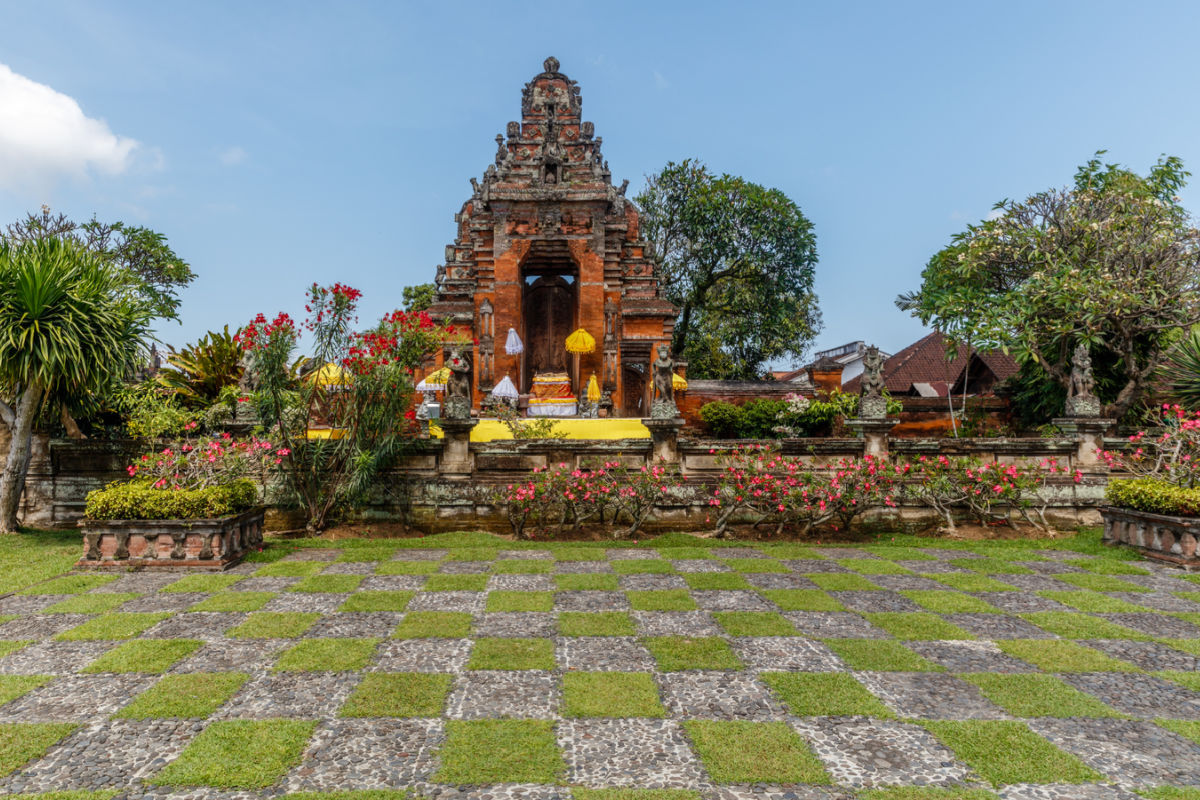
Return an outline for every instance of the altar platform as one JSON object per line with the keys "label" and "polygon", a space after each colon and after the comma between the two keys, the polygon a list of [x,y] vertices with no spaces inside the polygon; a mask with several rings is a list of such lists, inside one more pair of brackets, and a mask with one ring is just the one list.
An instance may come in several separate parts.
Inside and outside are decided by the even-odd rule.
{"label": "altar platform", "polygon": [[[650,432],[638,418],[614,418],[600,419],[587,418],[583,419],[555,419],[555,428],[568,439],[589,440],[642,439],[651,439]],[[484,442],[498,440],[509,440],[513,438],[507,426],[499,420],[483,418],[471,432],[470,442]],[[436,425],[436,421],[431,421],[430,429],[431,437],[442,438],[442,432]]]}

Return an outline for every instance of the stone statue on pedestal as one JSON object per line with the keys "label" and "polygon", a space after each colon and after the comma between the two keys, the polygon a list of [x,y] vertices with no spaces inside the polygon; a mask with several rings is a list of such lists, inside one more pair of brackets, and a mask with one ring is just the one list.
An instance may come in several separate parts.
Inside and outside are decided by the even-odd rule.
{"label": "stone statue on pedestal", "polygon": [[453,348],[445,364],[450,372],[447,382],[443,416],[447,419],[465,420],[470,419],[472,400],[472,366],[468,357],[458,348]]}
{"label": "stone statue on pedestal", "polygon": [[859,419],[881,419],[886,417],[886,399],[883,394],[884,384],[882,373],[883,365],[883,358],[877,347],[873,345],[867,349],[864,359],[864,369],[861,380],[860,388]]}
{"label": "stone statue on pedestal", "polygon": [[674,368],[674,362],[669,353],[669,348],[665,343],[657,346],[657,359],[652,363],[653,387],[653,395],[650,415],[652,419],[673,419],[679,417],[679,412],[675,404],[673,384]]}
{"label": "stone statue on pedestal", "polygon": [[1094,379],[1092,371],[1092,363],[1087,345],[1079,344],[1074,351],[1065,409],[1066,417],[1099,417],[1101,413],[1100,399],[1094,395]]}

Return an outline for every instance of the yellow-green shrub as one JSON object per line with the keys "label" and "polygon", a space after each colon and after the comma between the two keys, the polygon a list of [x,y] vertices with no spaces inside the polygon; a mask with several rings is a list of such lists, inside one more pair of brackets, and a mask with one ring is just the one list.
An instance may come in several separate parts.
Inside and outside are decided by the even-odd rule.
{"label": "yellow-green shrub", "polygon": [[1118,479],[1110,480],[1106,489],[1106,497],[1112,505],[1152,513],[1180,516],[1200,516],[1200,489],[1183,488],[1162,480],[1150,478],[1138,478],[1136,479]]}
{"label": "yellow-green shrub", "polygon": [[192,490],[155,489],[147,482],[137,481],[113,483],[101,490],[95,490],[87,494],[85,515],[88,519],[103,520],[130,519],[149,520],[172,519],[209,519],[238,513],[252,507],[257,499],[257,487],[252,480],[242,479],[225,484]]}

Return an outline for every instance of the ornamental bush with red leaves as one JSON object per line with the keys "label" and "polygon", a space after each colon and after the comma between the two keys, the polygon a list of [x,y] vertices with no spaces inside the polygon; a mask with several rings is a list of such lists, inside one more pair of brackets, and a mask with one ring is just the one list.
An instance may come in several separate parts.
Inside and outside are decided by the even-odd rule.
{"label": "ornamental bush with red leaves", "polygon": [[[376,479],[404,450],[417,433],[412,411],[415,372],[426,357],[454,335],[423,312],[391,312],[369,331],[353,331],[361,291],[338,283],[326,288],[315,284],[309,288],[302,327],[310,337],[312,356],[302,378],[295,380],[293,367],[301,334],[297,324],[283,312],[269,322],[261,313],[238,334],[238,341],[250,354],[250,368],[258,378],[259,390],[251,397],[269,437],[285,452],[280,464],[286,497],[304,512],[309,534],[325,529],[334,514],[363,500]],[[324,438],[309,438],[309,431],[320,428]]]}

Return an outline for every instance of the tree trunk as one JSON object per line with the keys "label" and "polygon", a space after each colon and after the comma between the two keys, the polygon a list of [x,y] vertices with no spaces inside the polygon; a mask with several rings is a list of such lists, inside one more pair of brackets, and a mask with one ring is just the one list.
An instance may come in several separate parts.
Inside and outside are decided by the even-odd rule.
{"label": "tree trunk", "polygon": [[17,401],[15,417],[11,430],[9,451],[3,471],[0,475],[0,533],[15,533],[18,529],[17,512],[31,456],[32,432],[34,418],[43,394],[43,388],[35,383],[26,388]]}
{"label": "tree trunk", "polygon": [[88,438],[82,431],[77,422],[70,413],[65,403],[60,405],[60,419],[66,431],[68,437],[75,440],[83,440]]}

